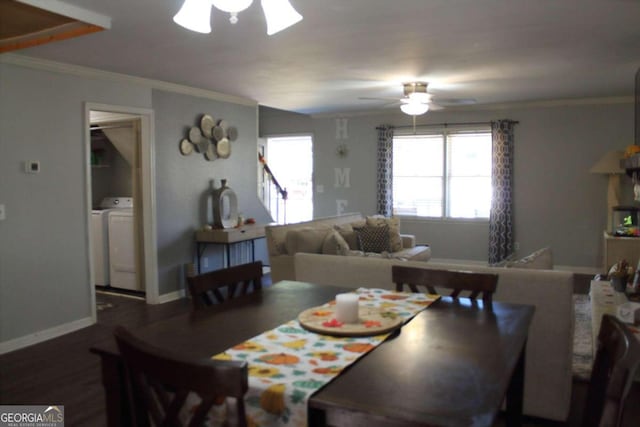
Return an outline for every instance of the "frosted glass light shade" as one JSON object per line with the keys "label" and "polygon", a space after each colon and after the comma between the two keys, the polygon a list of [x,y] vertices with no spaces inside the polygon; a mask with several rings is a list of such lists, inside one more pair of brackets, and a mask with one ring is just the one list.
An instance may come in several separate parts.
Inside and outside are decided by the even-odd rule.
{"label": "frosted glass light shade", "polygon": [[424,92],[413,92],[408,95],[409,98],[411,102],[420,103],[427,103],[430,101],[431,95],[428,94]]}
{"label": "frosted glass light shade", "polygon": [[303,19],[303,18],[293,7],[288,0],[262,0],[261,3],[267,23],[267,35],[273,35],[295,24]]}
{"label": "frosted glass light shade", "polygon": [[236,13],[244,10],[248,8],[252,4],[253,0],[212,0],[213,5],[217,8],[225,12],[232,13]]}
{"label": "frosted glass light shade", "polygon": [[402,112],[409,115],[421,115],[426,113],[429,109],[429,104],[418,102],[409,102],[403,103],[400,107]]}
{"label": "frosted glass light shade", "polygon": [[206,34],[211,33],[210,17],[211,15],[211,0],[185,0],[181,8],[173,18],[173,21],[177,24],[192,31]]}

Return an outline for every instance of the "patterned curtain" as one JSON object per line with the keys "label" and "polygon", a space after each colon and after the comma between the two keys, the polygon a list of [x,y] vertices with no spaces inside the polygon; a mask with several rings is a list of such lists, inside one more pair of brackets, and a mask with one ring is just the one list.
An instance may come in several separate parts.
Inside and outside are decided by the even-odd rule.
{"label": "patterned curtain", "polygon": [[514,130],[515,122],[508,120],[500,120],[492,123],[492,184],[493,194],[489,224],[489,265],[495,264],[508,258],[513,252],[513,201],[512,194],[514,143]]}
{"label": "patterned curtain", "polygon": [[391,217],[393,213],[392,180],[393,175],[392,162],[392,153],[394,126],[384,125],[377,128],[377,213],[386,217]]}

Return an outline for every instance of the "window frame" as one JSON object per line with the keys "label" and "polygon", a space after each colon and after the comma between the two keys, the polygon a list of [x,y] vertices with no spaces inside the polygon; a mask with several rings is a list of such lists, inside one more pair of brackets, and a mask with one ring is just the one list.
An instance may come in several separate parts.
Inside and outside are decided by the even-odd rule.
{"label": "window frame", "polygon": [[[429,136],[440,136],[443,145],[442,168],[443,166],[442,183],[442,204],[440,216],[426,216],[398,213],[396,213],[395,202],[395,197],[393,197],[394,202],[392,207],[394,216],[405,218],[412,221],[424,222],[453,223],[489,223],[489,216],[483,217],[456,217],[450,216],[450,202],[451,198],[450,194],[451,188],[450,181],[451,177],[450,173],[451,169],[451,144],[448,137],[457,134],[487,134],[491,137],[491,128],[490,124],[484,125],[472,124],[474,125],[462,125],[433,127],[417,132],[400,131],[396,130],[394,134],[392,143],[395,150],[395,138],[407,138]],[[392,169],[392,175],[395,179],[395,174]],[[396,165],[392,164],[392,168]]]}

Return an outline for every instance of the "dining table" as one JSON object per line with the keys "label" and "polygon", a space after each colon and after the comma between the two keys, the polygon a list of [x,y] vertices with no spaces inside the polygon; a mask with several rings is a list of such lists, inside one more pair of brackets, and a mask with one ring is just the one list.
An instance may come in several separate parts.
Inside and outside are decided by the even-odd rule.
{"label": "dining table", "polygon": [[[308,398],[308,426],[491,426],[503,407],[507,426],[516,426],[522,424],[525,356],[528,331],[534,314],[534,306],[496,302],[488,306],[480,302],[462,298],[442,297],[393,332],[379,345],[347,368]],[[301,311],[327,303],[340,293],[350,292],[354,289],[293,281],[281,281],[263,289],[206,309],[182,314],[132,330],[134,334],[152,345],[180,352],[186,356],[197,358],[210,357],[254,336],[298,317]],[[124,366],[114,340],[107,340],[90,349],[101,358],[102,380],[105,389],[108,426],[125,426],[130,424],[131,418],[125,395]]]}

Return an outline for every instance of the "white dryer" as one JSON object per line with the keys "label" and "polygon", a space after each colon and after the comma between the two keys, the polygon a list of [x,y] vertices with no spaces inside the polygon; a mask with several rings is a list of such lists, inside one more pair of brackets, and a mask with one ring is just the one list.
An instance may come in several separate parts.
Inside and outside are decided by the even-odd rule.
{"label": "white dryer", "polygon": [[110,282],[112,287],[130,290],[143,291],[142,287],[138,284],[136,268],[135,238],[134,229],[134,217],[132,209],[119,209],[111,211],[108,215],[109,255],[109,260]]}
{"label": "white dryer", "polygon": [[109,234],[108,229],[110,213],[119,210],[128,211],[132,212],[133,204],[133,199],[129,197],[106,197],[101,202],[97,209],[92,210],[92,243],[93,263],[94,267],[93,271],[92,284],[100,286],[108,286],[110,282],[109,240]]}

